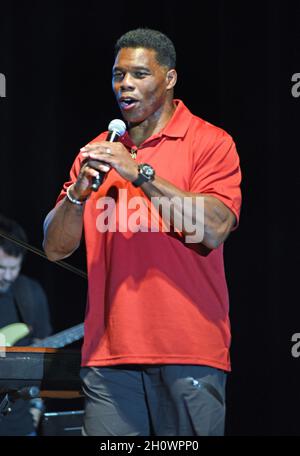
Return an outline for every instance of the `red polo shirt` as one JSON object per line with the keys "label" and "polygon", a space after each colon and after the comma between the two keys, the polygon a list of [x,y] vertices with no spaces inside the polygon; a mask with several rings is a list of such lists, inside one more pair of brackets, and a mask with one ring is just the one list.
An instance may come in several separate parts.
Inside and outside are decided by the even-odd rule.
{"label": "red polo shirt", "polygon": [[[133,197],[142,197],[149,202],[140,188],[136,188],[112,169],[98,192],[92,194],[84,209],[84,224],[89,282],[85,324],[85,334],[82,352],[82,366],[104,366],[122,364],[202,364],[230,371],[230,326],[228,314],[228,294],[224,271],[222,246],[205,255],[200,244],[187,244],[179,234],[167,232],[151,232],[146,217],[136,217],[136,201]],[[139,146],[137,153],[137,162],[151,164],[158,175],[184,191],[213,195],[230,208],[238,220],[241,201],[239,160],[233,140],[226,132],[191,114],[181,101],[176,100],[177,107],[170,121],[160,133],[152,136]],[[71,169],[71,180],[65,183],[58,200],[65,196],[67,186],[76,181],[82,159],[79,153]],[[129,151],[134,145],[126,133],[121,140]],[[99,141],[106,138],[106,131],[92,141]],[[132,220],[140,224],[140,230],[133,229]],[[125,196],[130,203],[125,211],[123,203]],[[103,232],[109,220],[110,231]],[[106,218],[110,210],[110,219]]]}

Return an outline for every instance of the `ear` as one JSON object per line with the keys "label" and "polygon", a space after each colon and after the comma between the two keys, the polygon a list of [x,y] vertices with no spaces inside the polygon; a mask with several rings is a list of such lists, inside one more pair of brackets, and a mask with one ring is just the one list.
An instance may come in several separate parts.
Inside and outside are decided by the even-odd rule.
{"label": "ear", "polygon": [[167,88],[168,89],[172,89],[175,85],[177,81],[177,73],[175,69],[172,69],[168,71],[166,76]]}

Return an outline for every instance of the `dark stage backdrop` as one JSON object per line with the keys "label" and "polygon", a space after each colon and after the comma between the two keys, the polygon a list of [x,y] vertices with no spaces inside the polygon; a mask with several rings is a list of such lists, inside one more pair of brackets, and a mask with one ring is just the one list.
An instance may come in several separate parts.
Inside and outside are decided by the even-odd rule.
{"label": "dark stage backdrop", "polygon": [[[164,31],[174,40],[178,53],[179,80],[176,93],[194,113],[227,130],[235,139],[240,155],[243,174],[243,206],[240,227],[226,242],[225,256],[231,301],[233,371],[228,380],[227,435],[300,435],[300,359],[291,356],[292,335],[300,331],[298,261],[298,199],[296,195],[298,175],[300,93],[292,80],[293,75],[300,72],[299,45],[300,2],[262,1],[258,2],[218,1],[181,2],[155,1],[101,2],[97,0],[80,2],[26,0],[0,2],[0,71],[1,75],[0,126],[1,177],[0,182],[1,212],[16,219],[24,226],[33,245],[41,248],[43,219],[52,207],[79,148],[106,128],[109,121],[119,115],[110,87],[114,42],[125,31],[142,25]],[[49,297],[54,328],[57,331],[83,321],[87,281],[29,252],[24,269],[26,273],[40,280]],[[83,246],[67,261],[85,270],[85,254]]]}

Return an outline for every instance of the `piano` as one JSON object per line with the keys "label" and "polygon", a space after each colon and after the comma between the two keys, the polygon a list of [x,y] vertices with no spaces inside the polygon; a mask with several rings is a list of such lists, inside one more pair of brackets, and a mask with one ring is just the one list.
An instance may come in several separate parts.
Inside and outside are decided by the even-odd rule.
{"label": "piano", "polygon": [[34,390],[39,391],[39,397],[66,398],[73,398],[82,396],[81,389],[81,381],[79,375],[81,356],[80,350],[73,350],[33,347],[5,347],[5,352],[0,346],[0,395],[10,394],[14,394],[23,388],[30,387],[38,387]]}

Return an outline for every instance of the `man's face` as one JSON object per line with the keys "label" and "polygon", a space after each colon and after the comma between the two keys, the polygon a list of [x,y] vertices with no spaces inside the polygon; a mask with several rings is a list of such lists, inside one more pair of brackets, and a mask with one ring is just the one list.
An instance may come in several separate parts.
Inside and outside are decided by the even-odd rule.
{"label": "man's face", "polygon": [[124,119],[131,123],[140,123],[147,119],[155,118],[155,116],[159,116],[166,100],[168,89],[168,70],[157,62],[154,50],[142,48],[123,48],[118,53],[113,67],[112,86]]}
{"label": "man's face", "polygon": [[21,268],[22,260],[22,256],[17,257],[11,256],[6,254],[0,246],[0,293],[4,293],[8,291],[8,290],[12,284],[17,278],[20,272]]}

